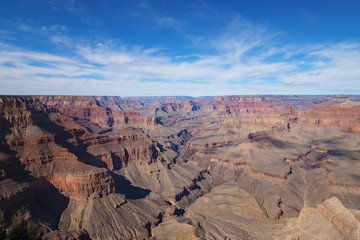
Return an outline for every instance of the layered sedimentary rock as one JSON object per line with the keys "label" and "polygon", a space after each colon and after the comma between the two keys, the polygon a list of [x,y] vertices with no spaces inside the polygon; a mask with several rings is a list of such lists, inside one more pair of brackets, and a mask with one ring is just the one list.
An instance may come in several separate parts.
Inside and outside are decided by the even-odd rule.
{"label": "layered sedimentary rock", "polygon": [[136,165],[147,165],[157,161],[161,151],[157,143],[148,137],[142,130],[134,128],[127,128],[105,135],[96,136],[90,135],[84,135],[80,138],[83,144],[87,146],[87,152],[88,152],[99,159],[106,164],[106,167],[112,170],[117,170],[122,167],[126,167],[129,162]]}
{"label": "layered sedimentary rock", "polygon": [[45,111],[48,109],[35,98],[23,97],[0,97],[0,112],[1,114],[3,127],[22,127],[33,126],[39,124],[44,124],[49,123],[48,118],[47,120]]}
{"label": "layered sedimentary rock", "polygon": [[247,113],[264,112],[268,111],[279,110],[285,107],[285,104],[281,100],[275,99],[269,100],[265,100],[260,97],[251,97],[229,96],[225,96],[221,97],[217,97],[212,101],[205,105],[205,109],[210,110],[214,110],[222,114],[234,114]]}
{"label": "layered sedimentary rock", "polygon": [[186,97],[155,97],[133,98],[108,97],[43,96],[19,97],[0,97],[0,207],[7,221],[19,209],[42,220],[48,229],[55,230],[46,234],[46,239],[57,239],[87,237],[94,239],[142,239],[146,238],[165,239],[171,238],[178,239],[310,239],[316,237],[322,239],[358,239],[360,204],[359,159],[360,135],[358,129],[360,122],[359,98],[355,96],[238,96],[208,97],[195,99]]}
{"label": "layered sedimentary rock", "polygon": [[329,126],[341,127],[348,131],[360,133],[360,106],[359,102],[348,100],[345,101],[340,103],[322,107],[317,107],[312,110],[305,113],[304,116],[306,122],[312,124],[316,124],[320,125]]}
{"label": "layered sedimentary rock", "polygon": [[139,107],[143,106],[139,103],[135,101],[134,103],[128,101],[127,103],[124,99],[120,98],[122,97],[108,96],[104,96],[100,97],[94,97],[94,98],[99,104],[100,105],[104,107],[107,107],[114,111],[122,111],[127,110],[132,107]]}
{"label": "layered sedimentary rock", "polygon": [[[197,111],[208,113],[215,113],[221,115],[239,115],[245,113],[254,113],[274,111],[283,109],[289,106],[279,97],[268,99],[266,97],[252,96],[222,96],[220,97],[211,98],[208,100],[198,99],[183,101],[173,101],[150,106],[146,108],[150,110],[156,115],[159,116],[166,116],[166,114],[172,114],[175,112],[184,114],[188,114],[192,112]],[[144,107],[142,110],[145,112]]]}
{"label": "layered sedimentary rock", "polygon": [[203,196],[196,200],[182,217],[174,216],[168,218],[153,230],[154,236],[158,239],[187,239],[226,239],[230,238],[241,239],[311,239],[315,238],[322,239],[359,239],[359,220],[355,218],[349,209],[346,209],[338,199],[334,197],[325,201],[314,208],[307,207],[302,209],[298,217],[285,219],[280,221],[269,221],[268,217],[264,211],[262,206],[255,196],[238,187],[234,181],[215,187],[212,192]]}
{"label": "layered sedimentary rock", "polygon": [[[142,130],[134,128],[124,128],[113,130],[109,133],[105,130],[95,134],[87,129],[92,126],[87,123],[85,117],[80,120],[67,112],[61,111],[73,104],[75,109],[85,106],[83,99],[78,103],[73,99],[63,107],[56,105],[46,105],[36,97],[6,97],[0,98],[1,130],[1,175],[0,188],[1,192],[0,207],[5,210],[7,217],[18,208],[23,208],[27,209],[45,222],[49,227],[66,231],[80,232],[85,229],[81,226],[93,222],[96,217],[92,210],[88,210],[91,217],[78,222],[72,218],[74,213],[65,216],[70,206],[75,212],[84,204],[94,204],[102,199],[118,199],[114,209],[126,214],[133,214],[130,206],[129,210],[121,210],[122,202],[127,206],[132,204],[125,200],[124,195],[131,185],[128,181],[112,171],[124,167],[129,163],[137,165],[150,164],[161,159],[161,150],[156,142],[150,138]],[[162,207],[161,201],[153,211],[136,218],[125,225],[123,230],[116,234],[112,231],[108,232],[109,239],[113,236],[122,236],[122,238],[130,238],[136,236],[148,236],[148,231],[145,226],[149,221],[154,223]],[[104,235],[100,234],[89,228],[90,237],[102,239]],[[140,206],[144,208],[151,208],[151,201],[139,201]],[[45,198],[60,204],[57,205],[49,205]],[[94,119],[87,119],[88,123]],[[137,231],[139,225],[143,226]],[[69,100],[66,96],[64,101]],[[126,233],[130,229],[134,229]]]}
{"label": "layered sedimentary rock", "polygon": [[196,101],[188,101],[190,100],[183,102],[178,102],[164,103],[160,105],[154,106],[149,107],[149,109],[153,109],[156,115],[158,115],[164,113],[170,113],[182,111],[183,112],[190,113],[188,112],[199,110],[202,106],[202,104]]}
{"label": "layered sedimentary rock", "polygon": [[[127,112],[115,111],[117,110],[114,106],[115,103],[110,102],[110,107],[104,106],[99,103],[96,99],[90,97],[82,96],[83,97],[75,96],[40,96],[39,98],[41,102],[56,109],[66,116],[76,117],[77,118],[95,123],[102,127],[123,127],[127,125],[136,126],[153,126],[161,122],[155,118],[150,118],[141,115],[137,112]],[[101,98],[100,99],[103,105],[105,100]]]}
{"label": "layered sedimentary rock", "polygon": [[48,177],[49,182],[50,182],[63,194],[75,199],[81,200],[85,198],[90,196],[99,197],[115,192],[114,181],[109,172],[105,169],[97,169],[92,172],[87,171],[83,172],[75,172],[55,173]]}
{"label": "layered sedimentary rock", "polygon": [[325,201],[320,205],[319,204],[318,209],[335,228],[347,239],[360,239],[360,224],[359,219],[357,219],[351,211],[345,208],[342,204],[336,197],[332,197],[332,198]]}
{"label": "layered sedimentary rock", "polygon": [[124,97],[123,99],[126,101],[135,101],[140,103],[141,105],[146,106],[150,106],[159,105],[165,103],[175,103],[184,102],[188,100],[192,100],[194,98],[187,96],[158,96],[156,97]]}
{"label": "layered sedimentary rock", "polygon": [[[51,182],[62,181],[66,182],[70,185],[61,187],[57,187],[61,192],[68,187],[73,184],[72,188],[83,189],[85,198],[96,191],[96,186],[90,182],[97,178],[93,172],[98,169],[92,166],[87,165],[79,161],[77,155],[71,152],[72,150],[65,145],[66,139],[60,140],[58,136],[65,135],[65,130],[53,123],[45,107],[36,98],[30,97],[25,98],[10,98],[6,101],[2,101],[2,115],[8,122],[11,127],[7,129],[2,129],[2,131],[8,131],[8,133],[2,140],[3,145],[14,159],[19,162],[20,167],[29,172],[35,179],[44,177]],[[76,185],[76,181],[71,181],[67,179],[67,174],[80,170],[82,171],[82,176],[88,179],[81,182]],[[85,190],[88,182],[92,185],[89,189]],[[109,189],[112,187],[106,186],[102,186]],[[74,193],[77,191],[69,191]]]}
{"label": "layered sedimentary rock", "polygon": [[54,107],[63,114],[67,116],[75,117],[96,123],[102,126],[109,126],[111,127],[114,123],[114,119],[113,119],[111,110],[108,108],[100,106],[97,101],[89,97],[84,96],[78,97],[80,96],[40,96],[39,98],[42,103],[48,106]]}
{"label": "layered sedimentary rock", "polygon": [[173,96],[165,97],[167,96],[159,97],[123,97],[123,98],[116,96],[104,96],[100,97],[92,97],[96,99],[101,106],[108,107],[112,110],[117,111],[124,111],[145,108],[152,106],[157,106],[163,104],[174,103],[172,104],[181,103],[193,99],[192,97],[182,96]]}

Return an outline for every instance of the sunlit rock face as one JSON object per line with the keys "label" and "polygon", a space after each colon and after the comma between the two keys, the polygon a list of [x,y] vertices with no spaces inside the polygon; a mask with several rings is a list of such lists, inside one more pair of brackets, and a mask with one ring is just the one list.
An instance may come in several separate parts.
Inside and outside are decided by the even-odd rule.
{"label": "sunlit rock face", "polygon": [[199,98],[183,97],[146,97],[142,98],[57,96],[0,97],[0,206],[6,221],[18,210],[41,220],[48,230],[44,239],[88,238],[93,239],[283,239],[359,239],[360,195],[360,97],[309,96],[230,96]]}

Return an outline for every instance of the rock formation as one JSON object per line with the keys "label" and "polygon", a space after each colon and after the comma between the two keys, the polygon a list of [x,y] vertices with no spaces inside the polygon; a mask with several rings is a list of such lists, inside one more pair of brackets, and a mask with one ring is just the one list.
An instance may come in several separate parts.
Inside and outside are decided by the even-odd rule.
{"label": "rock formation", "polygon": [[0,100],[0,208],[4,213],[5,221],[9,221],[12,215],[19,211],[40,219],[46,228],[45,239],[286,239],[359,239],[360,197],[360,97],[353,96],[230,96],[195,98],[185,97],[136,97],[132,98],[71,96],[2,96]]}

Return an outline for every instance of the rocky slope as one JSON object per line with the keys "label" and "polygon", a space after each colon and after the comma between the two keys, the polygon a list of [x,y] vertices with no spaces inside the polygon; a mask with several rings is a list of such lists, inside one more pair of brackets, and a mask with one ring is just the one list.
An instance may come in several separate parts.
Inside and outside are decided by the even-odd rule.
{"label": "rocky slope", "polygon": [[326,200],[314,208],[306,207],[302,209],[298,217],[275,221],[269,220],[261,205],[255,196],[238,187],[236,183],[232,182],[228,182],[213,189],[212,192],[201,197],[188,209],[185,215],[181,217],[173,216],[168,218],[153,230],[154,235],[156,239],[359,239],[360,235],[360,223],[353,213],[354,210],[346,209],[339,200],[335,197]]}

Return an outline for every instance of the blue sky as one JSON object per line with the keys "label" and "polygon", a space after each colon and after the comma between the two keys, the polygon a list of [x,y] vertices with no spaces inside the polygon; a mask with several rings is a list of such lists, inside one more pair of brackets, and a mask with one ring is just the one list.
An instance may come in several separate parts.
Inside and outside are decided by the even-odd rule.
{"label": "blue sky", "polygon": [[219,1],[189,0],[178,1],[122,0],[115,1],[105,0],[2,0],[0,4],[0,94],[90,95],[143,96],[170,95],[188,95],[192,96],[246,94],[360,94],[360,0],[296,1],[225,0]]}

